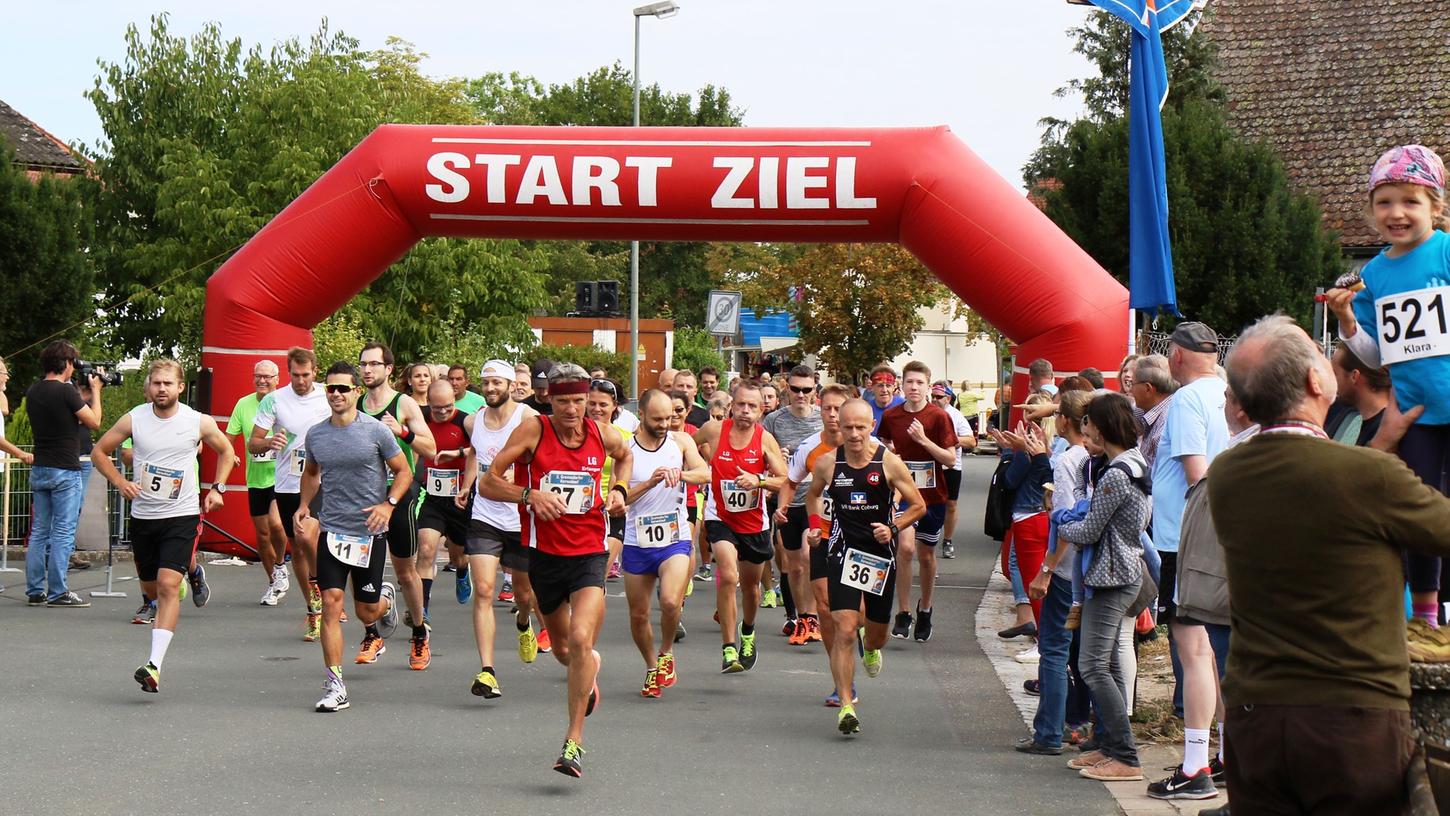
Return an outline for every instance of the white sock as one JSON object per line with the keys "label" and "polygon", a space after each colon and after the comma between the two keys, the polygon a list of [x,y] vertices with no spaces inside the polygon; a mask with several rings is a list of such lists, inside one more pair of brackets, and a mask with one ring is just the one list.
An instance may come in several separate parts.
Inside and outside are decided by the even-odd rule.
{"label": "white sock", "polygon": [[149,662],[159,670],[174,635],[174,631],[158,628],[152,628],[152,640],[151,653]]}
{"label": "white sock", "polygon": [[1208,765],[1209,729],[1185,729],[1185,745],[1184,758],[1182,766],[1184,774],[1191,776],[1197,773]]}
{"label": "white sock", "polygon": [[1221,764],[1224,760],[1225,751],[1224,732],[1224,725],[1221,721],[1217,726],[1219,744],[1217,756]]}

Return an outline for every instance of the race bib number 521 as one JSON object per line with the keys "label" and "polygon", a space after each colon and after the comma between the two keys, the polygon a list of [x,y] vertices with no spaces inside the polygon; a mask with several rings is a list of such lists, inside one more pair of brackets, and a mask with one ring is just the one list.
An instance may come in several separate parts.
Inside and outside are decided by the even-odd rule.
{"label": "race bib number 521", "polygon": [[1450,354],[1450,317],[1446,314],[1450,305],[1450,287],[1437,287],[1405,292],[1375,300],[1377,335],[1382,364],[1386,365]]}

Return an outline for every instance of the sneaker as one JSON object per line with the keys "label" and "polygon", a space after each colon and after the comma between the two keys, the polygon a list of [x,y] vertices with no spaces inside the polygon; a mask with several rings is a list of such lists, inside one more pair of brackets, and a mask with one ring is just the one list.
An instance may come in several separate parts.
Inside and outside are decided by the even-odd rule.
{"label": "sneaker", "polygon": [[307,604],[309,611],[316,614],[320,614],[322,605],[321,595],[321,591],[316,582],[308,582],[307,587]]}
{"label": "sneaker", "polygon": [[1038,743],[1031,737],[1025,737],[1018,740],[1014,747],[1015,750],[1019,752],[1033,755],[1052,756],[1057,756],[1061,754],[1063,750],[1061,746],[1049,746]]}
{"label": "sneaker", "polygon": [[27,606],[36,607],[45,605],[46,600],[44,595],[29,595],[27,598]]}
{"label": "sneaker", "polygon": [[713,566],[710,564],[701,564],[693,577],[693,581],[698,581],[707,582],[713,580]]}
{"label": "sneaker", "polygon": [[1003,630],[999,630],[997,634],[999,638],[1006,639],[1011,639],[1023,636],[1036,637],[1038,633],[1036,625],[1034,621],[1030,620],[1026,622]]}
{"label": "sneaker", "polygon": [[341,681],[329,679],[324,685],[324,696],[315,704],[315,711],[320,712],[334,712],[350,708],[345,686]]}
{"label": "sneaker", "polygon": [[641,692],[641,697],[657,699],[661,696],[661,690],[658,678],[658,668],[647,670],[646,677]]}
{"label": "sneaker", "polygon": [[867,676],[870,678],[874,678],[880,675],[883,665],[883,659],[882,650],[877,649],[875,650],[866,650],[862,658],[863,666]]}
{"label": "sneaker", "polygon": [[533,663],[539,652],[539,642],[531,626],[518,634],[518,652],[521,662],[528,664]]}
{"label": "sneaker", "polygon": [[787,618],[783,624],[781,634],[788,637],[792,637],[797,629],[798,623],[798,619],[794,618]]}
{"label": "sneaker", "polygon": [[1031,647],[1014,655],[1013,659],[1017,662],[1024,664],[1035,664],[1039,662],[1040,656],[1037,645],[1035,642]]}
{"label": "sneaker", "polygon": [[389,601],[387,609],[377,623],[380,636],[385,639],[393,635],[397,627],[398,619],[396,599],[396,590],[393,584],[384,581],[381,591],[381,596]]}
{"label": "sneaker", "polygon": [[472,594],[472,587],[467,568],[457,570],[455,577],[455,598],[459,604],[467,604],[471,598]]}
{"label": "sneaker", "polygon": [[511,587],[505,586],[499,593],[496,600],[501,603],[512,603],[515,599],[515,595]]}
{"label": "sneaker", "polygon": [[149,662],[135,670],[134,679],[140,684],[142,692],[151,693],[158,693],[159,689],[159,669],[153,664]]}
{"label": "sneaker", "polygon": [[581,760],[584,750],[580,744],[572,739],[567,739],[562,749],[560,757],[556,761],[553,768],[556,772],[576,778],[582,777],[582,767]]}
{"label": "sneaker", "polygon": [[691,597],[693,593],[693,581],[687,581],[685,590],[684,597],[687,598]]}
{"label": "sneaker", "polygon": [[818,642],[822,642],[822,638],[819,621],[818,617],[813,616],[805,619],[806,627],[806,643]]}
{"label": "sneaker", "polygon": [[[840,700],[837,692],[834,689],[825,699],[824,707],[829,707],[836,708],[840,707]],[[852,697],[851,704],[859,703],[859,698],[853,683],[852,690]]]}
{"label": "sneaker", "polygon": [[851,735],[861,732],[860,722],[851,703],[841,707],[838,717],[838,730],[844,735]]}
{"label": "sneaker", "polygon": [[1036,679],[1031,679],[1024,681],[1023,686],[1025,692],[1031,696],[1040,696],[1040,681]]}
{"label": "sneaker", "polygon": [[277,606],[278,598],[275,585],[268,585],[261,597],[259,603],[262,606],[274,607]]}
{"label": "sneaker", "polygon": [[491,672],[481,670],[474,678],[471,688],[472,695],[484,697],[486,699],[495,699],[502,695],[499,683],[495,675]]}
{"label": "sneaker", "polygon": [[1224,765],[1222,761],[1216,756],[1211,759],[1208,767],[1212,779],[1216,787],[1226,787],[1226,779]]}
{"label": "sneaker", "polygon": [[947,559],[951,559],[955,558],[955,550],[953,542],[949,539],[943,541],[941,551],[942,558]]}
{"label": "sneaker", "polygon": [[549,633],[546,628],[537,633],[538,653],[547,654],[551,652],[551,641]]}
{"label": "sneaker", "polygon": [[290,588],[290,580],[286,569],[283,564],[275,564],[272,574],[272,586],[277,593],[279,600]]}
{"label": "sneaker", "polygon": [[687,631],[682,621],[678,621],[677,624],[675,633],[673,638],[674,642],[678,642],[686,638]]}
{"label": "sneaker", "polygon": [[197,564],[196,568],[186,576],[186,581],[190,586],[193,605],[199,608],[204,607],[209,600],[210,590],[206,578],[204,569],[201,564]]}
{"label": "sneaker", "polygon": [[735,646],[731,645],[725,645],[722,650],[722,660],[721,673],[739,673],[745,670],[739,658],[738,652]]}
{"label": "sneaker", "polygon": [[776,608],[778,605],[777,595],[775,589],[769,589],[762,593],[761,600],[759,604],[759,608]]}
{"label": "sneaker", "polygon": [[739,656],[740,664],[744,670],[748,671],[756,664],[757,658],[756,646],[755,641],[756,637],[753,633],[748,635],[742,635]]}
{"label": "sneaker", "polygon": [[898,639],[909,639],[913,620],[911,613],[905,611],[897,613],[891,633],[892,637]]}
{"label": "sneaker", "polygon": [[1086,743],[1090,737],[1089,729],[1087,725],[1078,725],[1076,726],[1068,725],[1064,727],[1064,733],[1063,738],[1065,743],[1076,747],[1080,747]]}
{"label": "sneaker", "polygon": [[924,643],[930,640],[932,633],[932,610],[921,610],[919,606],[917,607],[914,631],[914,637],[915,641]]}
{"label": "sneaker", "polygon": [[74,592],[68,591],[67,592],[53,599],[47,600],[45,606],[54,608],[86,608],[90,606],[90,603]]}
{"label": "sneaker", "polygon": [[1066,763],[1068,768],[1076,770],[1080,770],[1091,767],[1107,760],[1106,755],[1097,750],[1089,750],[1083,752],[1078,756],[1070,760]]}
{"label": "sneaker", "polygon": [[1080,626],[1081,616],[1081,605],[1073,605],[1070,609],[1063,626],[1064,630],[1069,631],[1077,630]]}
{"label": "sneaker", "polygon": [[610,564],[607,574],[606,579],[610,581],[617,581],[623,573],[619,562],[616,561]]}
{"label": "sneaker", "polygon": [[664,688],[671,687],[677,683],[677,677],[675,661],[672,651],[658,656],[656,668],[658,673],[659,687]]}
{"label": "sneaker", "polygon": [[365,635],[355,659],[356,664],[371,664],[376,663],[378,657],[386,651],[384,640],[378,636],[369,633]]}
{"label": "sneaker", "polygon": [[1080,777],[1106,782],[1139,781],[1144,778],[1140,767],[1131,766],[1113,759],[1106,760],[1090,767],[1085,767],[1079,770]]}
{"label": "sneaker", "polygon": [[154,623],[156,612],[156,607],[154,602],[147,602],[143,601],[133,617],[132,623],[139,625],[149,625]]}
{"label": "sneaker", "polygon": [[410,637],[409,669],[417,671],[427,670],[431,662],[431,652],[430,639],[426,634],[423,638]]}
{"label": "sneaker", "polygon": [[314,642],[320,639],[321,631],[321,614],[309,612],[306,616],[306,622],[304,636],[304,641],[309,642]]}
{"label": "sneaker", "polygon": [[788,643],[792,646],[802,646],[806,644],[809,632],[809,628],[805,618],[800,618],[795,621],[795,625],[792,632],[789,637]]}
{"label": "sneaker", "polygon": [[455,573],[459,571],[451,562],[443,564],[445,565],[439,570],[446,573],[453,572]]}
{"label": "sneaker", "polygon": [[1178,799],[1187,799],[1198,800],[1215,798],[1219,795],[1213,781],[1211,771],[1206,767],[1191,776],[1185,774],[1181,767],[1177,767],[1170,777],[1147,785],[1147,792],[1150,797],[1167,800]]}

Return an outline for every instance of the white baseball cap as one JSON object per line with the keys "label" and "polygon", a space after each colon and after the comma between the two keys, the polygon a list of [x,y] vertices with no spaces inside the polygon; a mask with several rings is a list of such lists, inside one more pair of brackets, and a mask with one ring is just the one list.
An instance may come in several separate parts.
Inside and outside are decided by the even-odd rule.
{"label": "white baseball cap", "polygon": [[488,360],[481,370],[480,377],[485,378],[494,377],[512,381],[515,375],[515,368],[513,364],[499,359]]}

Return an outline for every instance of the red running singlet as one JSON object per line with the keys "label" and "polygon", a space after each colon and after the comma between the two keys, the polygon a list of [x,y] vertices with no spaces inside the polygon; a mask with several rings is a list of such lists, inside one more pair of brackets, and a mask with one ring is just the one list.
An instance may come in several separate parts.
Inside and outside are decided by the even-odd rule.
{"label": "red running singlet", "polygon": [[599,425],[593,420],[584,419],[585,440],[578,448],[569,448],[560,441],[551,418],[539,415],[542,426],[539,443],[528,466],[527,486],[535,491],[554,493],[564,499],[568,510],[558,519],[546,522],[530,517],[524,525],[524,539],[530,547],[558,556],[575,556],[607,552],[606,521],[601,483],[602,467],[606,454]]}
{"label": "red running singlet", "polygon": [[743,534],[754,534],[766,531],[768,524],[763,489],[749,490],[737,487],[734,480],[743,472],[760,476],[767,470],[763,450],[763,427],[757,423],[754,427],[751,439],[744,448],[732,448],[730,442],[730,429],[733,425],[733,420],[722,426],[716,452],[711,461],[710,491],[706,507],[706,521],[722,521],[733,531]]}

